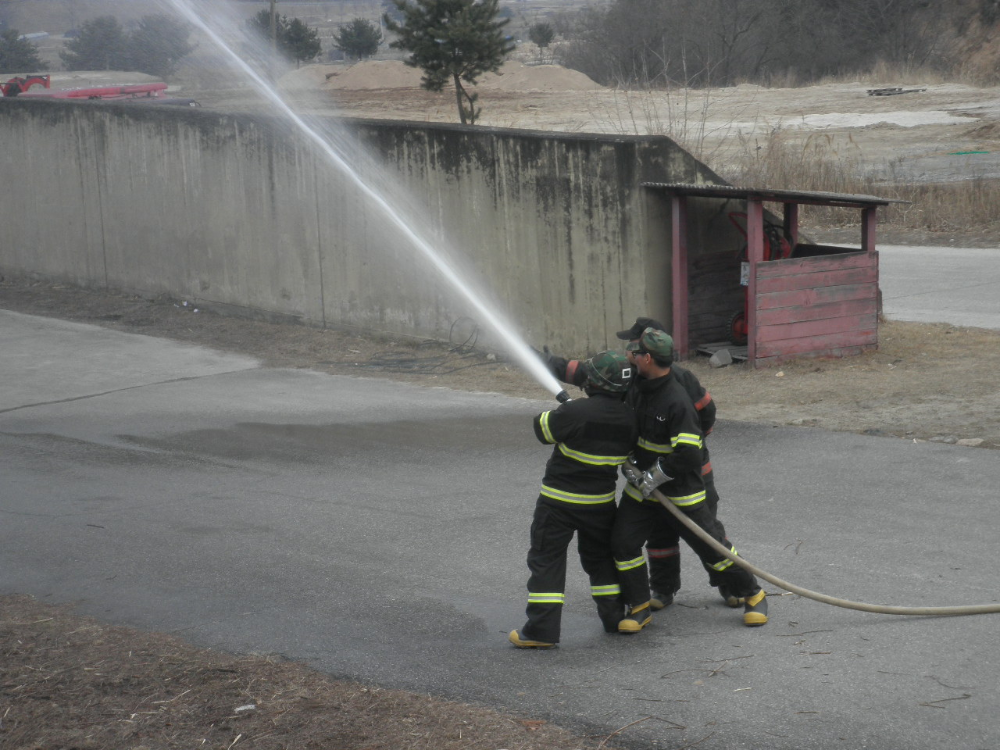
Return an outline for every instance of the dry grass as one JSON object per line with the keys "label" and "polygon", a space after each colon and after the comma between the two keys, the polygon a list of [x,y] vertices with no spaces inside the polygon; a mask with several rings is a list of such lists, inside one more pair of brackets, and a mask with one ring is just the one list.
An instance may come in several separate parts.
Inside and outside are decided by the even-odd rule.
{"label": "dry grass", "polygon": [[[718,167],[721,176],[736,185],[780,185],[785,189],[873,195],[907,202],[890,205],[880,211],[879,224],[885,229],[938,232],[954,230],[1000,231],[1000,180],[979,177],[946,183],[923,183],[899,174],[896,163],[877,165],[865,163],[860,156],[860,150],[849,135],[841,139],[825,134],[812,134],[802,140],[795,135],[777,130],[762,142],[743,137],[737,158],[729,158]],[[802,206],[802,221],[815,226],[841,226],[858,222],[858,212],[854,209],[830,209]]]}
{"label": "dry grass", "polygon": [[193,647],[172,636],[113,626],[72,614],[72,608],[47,606],[25,596],[0,596],[0,746],[12,750],[153,750],[204,748],[210,750],[313,748],[328,750],[497,750],[572,750],[597,747],[601,739],[583,740],[540,719],[514,717],[483,708],[440,700],[427,696],[334,680],[303,665],[272,657],[231,655]]}

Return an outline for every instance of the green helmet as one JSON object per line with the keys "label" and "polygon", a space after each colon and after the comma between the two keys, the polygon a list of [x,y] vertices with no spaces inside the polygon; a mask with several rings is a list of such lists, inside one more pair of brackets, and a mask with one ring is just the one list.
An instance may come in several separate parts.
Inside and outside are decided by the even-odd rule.
{"label": "green helmet", "polygon": [[624,355],[611,351],[604,351],[581,363],[588,378],[587,385],[609,393],[625,393],[632,379],[633,368]]}

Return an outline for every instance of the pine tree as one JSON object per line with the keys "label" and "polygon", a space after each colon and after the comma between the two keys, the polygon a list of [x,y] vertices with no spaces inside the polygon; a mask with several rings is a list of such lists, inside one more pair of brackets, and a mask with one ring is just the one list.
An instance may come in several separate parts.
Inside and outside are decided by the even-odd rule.
{"label": "pine tree", "polygon": [[20,32],[15,29],[10,29],[0,32],[0,71],[26,73],[47,70],[47,65],[40,59],[36,45],[25,39],[20,39]]}
{"label": "pine tree", "polygon": [[127,36],[118,20],[113,16],[102,16],[83,23],[80,27],[79,35],[68,43],[65,50],[59,53],[68,70],[124,70],[129,67],[128,62]]}
{"label": "pine tree", "polygon": [[311,60],[320,54],[322,48],[317,29],[312,29],[298,18],[294,18],[289,21],[283,37],[279,42],[282,50],[289,58],[295,61],[297,67],[303,62]]}
{"label": "pine tree", "polygon": [[398,23],[387,13],[382,17],[386,27],[400,36],[389,46],[411,52],[405,64],[423,69],[422,88],[431,91],[441,91],[450,80],[454,85],[461,124],[474,124],[482,111],[475,106],[479,94],[469,93],[464,84],[475,86],[479,76],[487,72],[498,72],[505,58],[515,47],[511,39],[502,33],[509,19],[498,20],[498,0],[391,0],[404,19]]}
{"label": "pine tree", "polygon": [[191,27],[169,16],[159,15],[148,15],[139,20],[137,28],[128,36],[128,56],[134,69],[154,76],[165,77],[175,72],[178,62],[196,48],[188,42]]}
{"label": "pine tree", "polygon": [[363,18],[356,18],[342,28],[334,35],[335,47],[348,55],[359,59],[373,55],[377,50],[383,38],[381,30],[372,22]]}
{"label": "pine tree", "polygon": [[552,41],[555,35],[554,29],[550,24],[542,22],[532,25],[529,29],[528,33],[529,39],[541,49],[545,49]]}

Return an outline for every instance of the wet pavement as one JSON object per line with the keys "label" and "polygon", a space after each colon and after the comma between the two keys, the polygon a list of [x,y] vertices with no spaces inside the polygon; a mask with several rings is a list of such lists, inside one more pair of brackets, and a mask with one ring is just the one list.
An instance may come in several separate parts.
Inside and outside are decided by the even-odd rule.
{"label": "wet pavement", "polygon": [[[772,620],[762,628],[748,630],[711,590],[690,552],[684,556],[684,586],[675,603],[636,637],[603,634],[577,563],[571,564],[562,645],[552,652],[522,652],[508,645],[505,633],[523,623],[528,525],[548,449],[535,442],[529,418],[556,403],[262,367],[249,358],[88,326],[0,311],[0,472],[0,593],[29,593],[46,602],[78,602],[78,610],[106,621],[179,634],[192,643],[238,652],[279,653],[330,673],[494,706],[601,735],[637,722],[615,737],[644,747],[753,748],[992,748],[999,733],[996,633],[1000,615],[948,618],[886,616],[845,610],[785,594],[770,584]],[[711,438],[725,524],[745,557],[782,578],[836,596],[891,605],[956,605],[998,602],[1000,593],[983,571],[996,547],[1000,466],[991,451],[814,430],[722,422]]]}

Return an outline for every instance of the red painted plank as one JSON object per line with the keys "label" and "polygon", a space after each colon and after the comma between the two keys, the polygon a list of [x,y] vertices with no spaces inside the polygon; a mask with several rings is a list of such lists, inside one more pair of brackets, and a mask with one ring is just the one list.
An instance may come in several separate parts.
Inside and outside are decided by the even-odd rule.
{"label": "red painted plank", "polygon": [[878,270],[875,266],[867,268],[853,268],[836,271],[829,271],[776,278],[758,279],[757,294],[812,288],[878,282]]}
{"label": "red painted plank", "polygon": [[815,351],[808,351],[793,353],[783,353],[772,356],[759,357],[757,361],[757,367],[768,367],[776,365],[791,359],[800,358],[838,358],[857,355],[867,351],[877,350],[877,344],[866,344],[868,345],[836,347]]}
{"label": "red painted plank", "polygon": [[787,259],[764,262],[758,265],[758,277],[763,278],[769,278],[851,268],[867,267],[873,265],[873,254],[864,253],[860,251],[835,255]]}
{"label": "red painted plank", "polygon": [[779,356],[787,358],[793,356],[823,356],[828,353],[833,357],[837,351],[851,347],[863,347],[867,349],[876,348],[877,340],[874,329],[869,329],[805,339],[796,339],[763,343],[759,344],[762,358]]}
{"label": "red painted plank", "polygon": [[774,309],[784,307],[797,307],[814,305],[836,301],[845,301],[863,299],[877,299],[877,286],[871,283],[861,284],[839,285],[788,291],[781,291],[769,293],[758,293],[757,304],[758,310]]}
{"label": "red painted plank", "polygon": [[826,319],[815,321],[807,321],[773,325],[762,327],[758,326],[755,338],[758,343],[765,342],[827,335],[840,332],[873,328],[877,326],[877,315],[873,312],[869,314]]}
{"label": "red painted plank", "polygon": [[822,321],[840,318],[846,318],[877,313],[877,304],[874,298],[867,299],[833,302],[803,307],[789,307],[762,311],[758,311],[757,318],[758,328],[786,324],[810,321]]}

